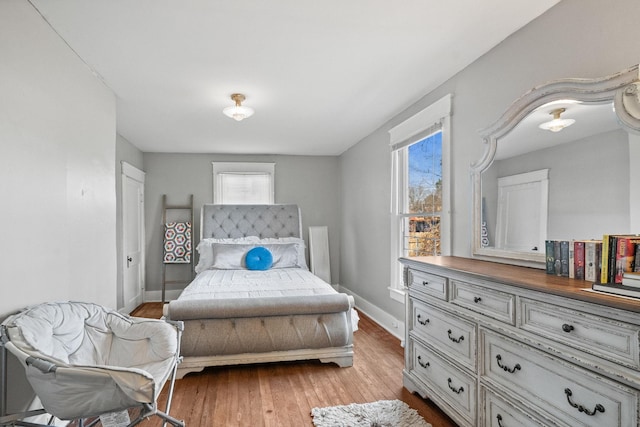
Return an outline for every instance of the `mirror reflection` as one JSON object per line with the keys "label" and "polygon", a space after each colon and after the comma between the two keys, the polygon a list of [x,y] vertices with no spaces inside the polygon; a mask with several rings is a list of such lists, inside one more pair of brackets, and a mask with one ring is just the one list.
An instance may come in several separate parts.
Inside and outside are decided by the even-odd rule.
{"label": "mirror reflection", "polygon": [[474,218],[473,254],[544,263],[544,240],[601,239],[603,234],[633,232],[634,192],[639,187],[630,178],[633,166],[640,161],[639,136],[627,132],[639,130],[637,117],[630,117],[628,105],[634,106],[640,103],[636,92],[628,90],[638,78],[637,66],[623,73],[590,82],[566,80],[554,94],[554,82],[535,88],[516,101],[500,120],[485,132],[485,141],[488,145],[484,157],[472,166]]}
{"label": "mirror reflection", "polygon": [[[544,239],[562,240],[600,238],[604,234],[629,232],[629,135],[618,123],[612,103],[583,103],[567,100],[544,105],[532,112],[507,135],[499,139],[493,164],[482,174],[483,219],[486,224],[486,238],[482,246],[519,251],[544,251]],[[540,129],[540,124],[549,122],[549,113],[558,108],[566,108],[562,118],[575,120],[574,124],[556,132]],[[548,193],[531,187],[545,178],[532,172],[548,170]],[[499,179],[504,180],[508,177],[525,179],[514,184],[515,188],[498,191]],[[546,228],[539,227],[546,217]],[[544,203],[547,194],[548,205]]]}

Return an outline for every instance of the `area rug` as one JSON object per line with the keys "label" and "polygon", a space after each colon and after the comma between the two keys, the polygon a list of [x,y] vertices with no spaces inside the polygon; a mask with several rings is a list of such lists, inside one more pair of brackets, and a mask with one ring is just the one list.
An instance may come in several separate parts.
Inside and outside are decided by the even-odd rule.
{"label": "area rug", "polygon": [[433,427],[419,415],[417,411],[411,408],[405,403],[399,400],[382,400],[374,402],[361,404],[353,404],[338,406],[319,408],[312,408],[311,413],[313,420],[314,426],[319,427]]}

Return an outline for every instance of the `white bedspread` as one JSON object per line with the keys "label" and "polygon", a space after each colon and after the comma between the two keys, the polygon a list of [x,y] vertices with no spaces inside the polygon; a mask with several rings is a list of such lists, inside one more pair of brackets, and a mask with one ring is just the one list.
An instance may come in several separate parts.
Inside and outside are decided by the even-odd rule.
{"label": "white bedspread", "polygon": [[[338,293],[333,287],[307,270],[300,268],[284,268],[263,271],[241,270],[221,270],[213,269],[202,271],[182,292],[177,300],[227,299],[257,297],[300,296],[322,295]],[[354,331],[357,329],[358,315],[355,310],[351,310],[352,314],[352,324]]]}
{"label": "white bedspread", "polygon": [[306,269],[292,268],[272,269],[264,271],[240,270],[206,270],[200,273],[196,277],[184,290],[180,296],[179,300],[198,299],[229,298],[265,297],[284,296],[303,296],[329,294],[338,292],[332,287]]}

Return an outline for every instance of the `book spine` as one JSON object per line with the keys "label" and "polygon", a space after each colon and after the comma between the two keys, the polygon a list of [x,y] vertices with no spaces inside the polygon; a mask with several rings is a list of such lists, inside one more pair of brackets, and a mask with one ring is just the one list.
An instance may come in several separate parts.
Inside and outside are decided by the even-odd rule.
{"label": "book spine", "polygon": [[601,271],[599,283],[608,283],[608,271],[609,249],[609,235],[603,235],[601,253]]}
{"label": "book spine", "polygon": [[631,241],[629,249],[630,253],[628,255],[628,268],[627,272],[633,273],[636,269],[636,257],[638,249],[640,245],[640,239],[634,237]]}
{"label": "book spine", "polygon": [[639,242],[636,246],[634,260],[634,272],[640,272],[640,244]]}
{"label": "book spine", "polygon": [[551,275],[555,274],[555,264],[554,245],[554,241],[550,240],[546,240],[545,243],[546,266],[546,273]]}
{"label": "book spine", "polygon": [[576,269],[575,246],[575,241],[569,241],[568,244],[568,277],[571,278],[575,278],[576,273]]}
{"label": "book spine", "polygon": [[561,261],[561,276],[565,277],[569,277],[569,241],[560,241]]}
{"label": "book spine", "polygon": [[595,241],[585,242],[585,280],[593,282],[595,281],[595,264],[594,266],[595,258]]}
{"label": "book spine", "polygon": [[602,245],[601,241],[592,240],[585,242],[585,280],[593,282],[600,282],[600,273],[601,265],[600,254]]}
{"label": "book spine", "polygon": [[561,248],[560,241],[556,240],[553,241],[554,247],[554,274],[557,276],[561,276],[562,271],[561,258]]}
{"label": "book spine", "polygon": [[614,283],[615,281],[616,270],[617,252],[617,244],[618,236],[609,236],[609,247],[608,262],[608,266],[607,283]]}
{"label": "book spine", "polygon": [[633,262],[635,255],[635,244],[634,239],[623,237],[617,237],[616,266],[615,274],[613,282],[616,283],[622,283],[623,273],[633,271]]}
{"label": "book spine", "polygon": [[601,241],[599,241],[595,243],[595,263],[594,261],[596,271],[595,272],[595,276],[594,280],[597,281],[597,279],[601,277],[602,259],[602,246],[603,246]]}
{"label": "book spine", "polygon": [[579,280],[585,280],[585,241],[574,241],[574,277]]}

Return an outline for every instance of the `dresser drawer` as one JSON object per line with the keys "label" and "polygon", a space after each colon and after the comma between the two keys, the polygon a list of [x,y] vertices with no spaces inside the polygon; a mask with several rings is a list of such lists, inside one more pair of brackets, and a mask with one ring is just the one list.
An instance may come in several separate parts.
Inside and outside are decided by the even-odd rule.
{"label": "dresser drawer", "polygon": [[416,377],[435,393],[438,397],[442,399],[472,425],[476,425],[476,381],[474,377],[456,368],[422,344],[411,340],[410,346],[411,358],[410,374]]}
{"label": "dresser drawer", "polygon": [[637,392],[623,385],[607,379],[579,367],[487,330],[481,329],[480,334],[483,351],[483,361],[480,371],[481,379],[504,387],[539,408],[541,412],[550,414],[552,418],[562,420],[568,425],[574,427],[635,426],[637,421],[638,401]]}
{"label": "dresser drawer", "polygon": [[410,299],[412,318],[409,325],[410,335],[422,340],[464,365],[472,369],[476,368],[476,325],[430,305]]}
{"label": "dresser drawer", "polygon": [[408,269],[407,274],[407,283],[409,288],[418,292],[435,297],[442,300],[447,300],[447,283],[448,279],[444,277],[427,273],[413,269]]}
{"label": "dresser drawer", "polygon": [[582,312],[523,298],[521,302],[521,328],[539,335],[568,345],[584,351],[636,369],[640,366],[639,354],[640,348],[639,336],[640,330],[638,326]]}
{"label": "dresser drawer", "polygon": [[481,392],[484,406],[483,421],[480,425],[484,427],[545,427],[549,424],[535,419],[532,415],[527,414],[525,410],[518,408],[517,404],[509,403],[486,388],[482,387]]}
{"label": "dresser drawer", "polygon": [[485,287],[455,280],[451,280],[451,302],[455,304],[498,320],[514,325],[515,323],[515,295],[490,289]]}

